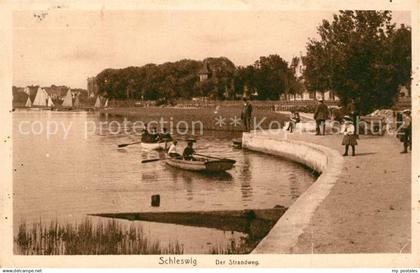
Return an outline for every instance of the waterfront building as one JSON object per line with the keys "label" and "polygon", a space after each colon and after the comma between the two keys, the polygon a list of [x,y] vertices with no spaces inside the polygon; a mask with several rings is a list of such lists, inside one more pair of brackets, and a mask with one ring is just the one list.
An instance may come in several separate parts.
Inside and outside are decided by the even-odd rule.
{"label": "waterfront building", "polygon": [[99,90],[97,82],[96,77],[88,77],[87,80],[87,85],[88,97],[93,97],[97,95]]}
{"label": "waterfront building", "polygon": [[210,72],[209,70],[206,61],[205,63],[204,61],[203,66],[199,71],[198,73],[200,80],[200,82],[206,81],[208,78],[209,80]]}

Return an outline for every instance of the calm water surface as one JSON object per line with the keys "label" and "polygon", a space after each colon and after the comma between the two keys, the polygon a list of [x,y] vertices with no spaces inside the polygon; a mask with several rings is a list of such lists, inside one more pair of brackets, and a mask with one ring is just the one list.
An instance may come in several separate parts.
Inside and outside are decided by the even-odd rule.
{"label": "calm water surface", "polygon": [[[104,128],[93,133],[85,133],[86,129],[91,130],[93,125],[107,119],[94,113],[77,112],[21,111],[13,114],[14,215],[15,226],[24,221],[28,223],[34,222],[56,220],[64,222],[75,222],[88,214],[120,212],[171,211],[185,211],[272,208],[276,205],[290,206],[299,195],[309,187],[315,178],[308,170],[295,163],[266,155],[232,148],[231,144],[232,138],[239,137],[238,133],[216,132],[207,132],[199,138],[196,148],[197,152],[231,158],[237,160],[236,167],[223,176],[211,177],[196,173],[174,169],[160,161],[142,164],[140,160],[159,157],[158,152],[142,150],[141,145],[134,145],[121,149],[116,148],[118,144],[138,141],[138,137],[132,134],[112,134]],[[183,245],[185,253],[206,253],[213,247],[217,247],[244,235],[211,229],[168,224],[139,222],[150,237],[165,243],[177,241]],[[58,132],[48,137],[45,131],[38,134],[39,128],[47,126],[47,122],[58,122]],[[160,194],[161,200],[160,207],[150,207],[150,199],[152,194]],[[35,132],[24,134],[33,126]],[[63,127],[70,128],[66,137]],[[53,124],[50,124],[50,131],[54,131]],[[180,151],[186,144],[180,143]]]}

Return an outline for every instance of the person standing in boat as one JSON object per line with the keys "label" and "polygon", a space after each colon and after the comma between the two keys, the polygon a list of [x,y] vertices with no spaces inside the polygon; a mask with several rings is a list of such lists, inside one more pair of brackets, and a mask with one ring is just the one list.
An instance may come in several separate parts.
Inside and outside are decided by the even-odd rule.
{"label": "person standing in boat", "polygon": [[169,157],[174,158],[181,158],[181,155],[178,153],[177,148],[177,141],[175,140],[173,140],[172,143],[169,148],[168,153]]}
{"label": "person standing in boat", "polygon": [[195,140],[189,139],[188,142],[187,147],[184,149],[183,154],[183,158],[186,160],[194,160],[193,156],[195,152],[195,150],[193,148],[193,144]]}
{"label": "person standing in boat", "polygon": [[244,105],[243,110],[241,114],[241,118],[243,122],[245,132],[249,132],[251,128],[251,125],[252,109],[253,111],[252,106],[249,101],[247,97],[245,97],[243,98],[244,102]]}

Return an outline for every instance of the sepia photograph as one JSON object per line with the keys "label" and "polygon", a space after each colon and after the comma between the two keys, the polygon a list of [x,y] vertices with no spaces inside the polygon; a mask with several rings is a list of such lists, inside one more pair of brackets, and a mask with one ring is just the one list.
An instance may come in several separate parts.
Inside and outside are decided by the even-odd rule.
{"label": "sepia photograph", "polygon": [[[393,0],[384,2],[383,8],[342,8],[338,4],[307,8],[252,8],[245,3],[226,1],[237,8],[141,8],[141,0],[131,8],[101,5],[74,7],[72,2],[39,1],[40,6],[22,2],[9,11],[7,30],[10,43],[10,79],[2,83],[5,119],[10,119],[10,131],[5,130],[3,148],[11,161],[2,168],[10,174],[10,185],[2,187],[2,232],[9,228],[11,256],[19,260],[51,258],[55,267],[60,267],[59,257],[85,255],[84,260],[100,257],[109,264],[115,259],[126,257],[153,267],[283,267],[273,256],[309,254],[326,258],[328,254],[369,254],[404,255],[407,266],[420,266],[416,236],[418,228],[418,186],[412,188],[419,174],[412,164],[418,153],[415,135],[416,101],[418,97],[418,67],[414,67],[414,59],[419,57],[413,41],[418,30],[418,9],[392,6]],[[13,267],[6,259],[1,258],[0,266]],[[383,265],[393,266],[385,257]],[[72,268],[70,259],[62,264]],[[365,264],[375,262],[366,256]]]}

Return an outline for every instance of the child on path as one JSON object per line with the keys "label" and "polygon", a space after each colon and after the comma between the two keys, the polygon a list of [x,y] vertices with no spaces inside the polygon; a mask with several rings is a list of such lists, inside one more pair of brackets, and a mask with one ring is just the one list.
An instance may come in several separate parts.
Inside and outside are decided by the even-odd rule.
{"label": "child on path", "polygon": [[345,152],[342,156],[348,156],[348,151],[350,145],[352,148],[352,156],[355,156],[355,145],[357,145],[357,137],[358,136],[354,135],[355,129],[353,124],[352,123],[352,118],[348,116],[344,116],[344,124],[342,125],[341,132],[344,136],[342,141],[342,145],[345,145]]}

